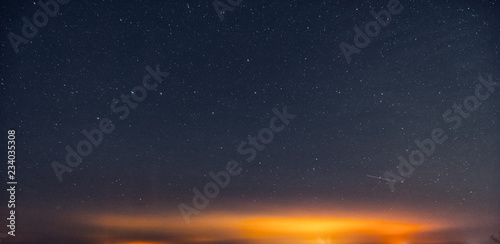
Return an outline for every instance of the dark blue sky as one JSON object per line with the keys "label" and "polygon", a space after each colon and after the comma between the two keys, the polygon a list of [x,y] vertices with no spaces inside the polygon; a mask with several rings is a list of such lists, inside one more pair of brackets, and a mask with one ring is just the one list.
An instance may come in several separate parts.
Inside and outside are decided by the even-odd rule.
{"label": "dark blue sky", "polygon": [[[367,207],[422,209],[429,213],[443,208],[452,212],[466,210],[468,216],[487,214],[498,223],[500,141],[499,122],[500,87],[494,84],[491,91],[483,85],[482,93],[492,95],[481,102],[456,131],[450,127],[457,123],[444,120],[442,115],[456,103],[462,105],[465,98],[474,96],[479,76],[499,83],[499,1],[401,1],[402,10],[363,48],[348,63],[339,46],[343,42],[355,46],[355,26],[363,30],[366,24],[376,19],[369,12],[387,9],[387,1],[256,1],[244,1],[220,20],[211,2],[115,1],[72,1],[59,5],[58,13],[16,52],[8,38],[9,32],[22,36],[23,17],[30,19],[41,7],[32,1],[13,1],[1,4],[2,48],[0,63],[2,154],[6,155],[6,130],[16,129],[16,144],[19,210],[18,219],[28,222],[33,216],[24,215],[22,209],[38,212],[43,220],[50,221],[52,211],[61,211],[62,215],[99,209],[162,208],[182,219],[177,206],[182,203],[190,204],[195,186],[200,189],[211,180],[208,172],[224,170],[228,161],[237,160],[242,169],[200,215],[217,209],[238,208],[233,202],[272,204],[284,202],[291,204],[366,203]],[[98,128],[103,118],[110,119],[115,127],[111,134],[103,133],[102,142],[59,182],[51,164],[55,161],[65,164],[66,144],[74,148],[86,137],[80,131]],[[399,155],[407,158],[417,147],[413,141],[428,139],[435,128],[442,128],[448,139],[442,144],[436,144],[435,151],[391,192],[386,172],[398,173]],[[148,67],[157,67],[170,74],[136,106],[123,121],[111,108],[112,101],[142,85]],[[274,132],[273,140],[250,162],[238,150],[239,144],[268,127],[275,107],[280,113],[285,106],[290,114],[296,115],[282,132]],[[483,231],[494,234],[497,230],[485,224]]]}

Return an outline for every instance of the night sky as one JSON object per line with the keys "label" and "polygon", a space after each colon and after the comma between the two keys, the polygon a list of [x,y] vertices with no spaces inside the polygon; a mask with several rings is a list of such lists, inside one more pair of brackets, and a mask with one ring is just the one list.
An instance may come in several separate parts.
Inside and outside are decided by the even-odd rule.
{"label": "night sky", "polygon": [[[15,208],[9,207],[8,163],[0,168],[2,178],[0,242],[5,243],[228,244],[286,244],[367,243],[393,244],[500,243],[500,1],[261,1],[237,0],[191,1],[2,1],[0,10],[1,38],[0,77],[1,158],[7,163],[9,130],[15,130]],[[15,236],[8,234],[10,210],[15,212]]]}

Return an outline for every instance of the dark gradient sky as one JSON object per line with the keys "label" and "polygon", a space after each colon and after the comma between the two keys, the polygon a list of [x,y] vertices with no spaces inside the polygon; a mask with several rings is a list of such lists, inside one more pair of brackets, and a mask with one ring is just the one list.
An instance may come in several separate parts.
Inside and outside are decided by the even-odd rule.
{"label": "dark gradient sky", "polygon": [[[2,1],[0,16],[3,37],[0,56],[1,155],[7,155],[7,130],[16,129],[16,236],[1,239],[2,243],[319,243],[329,237],[333,243],[494,243],[490,236],[500,231],[500,85],[500,44],[499,1],[399,1],[403,8],[371,41],[347,62],[339,46],[343,42],[354,46],[355,26],[363,30],[366,24],[376,19],[369,12],[386,10],[388,1],[243,1],[231,11],[226,11],[222,22],[210,1],[72,1],[60,6],[56,17],[49,17],[47,24],[15,52],[8,38],[10,32],[22,36],[23,17],[30,19],[41,8],[33,1]],[[80,131],[98,128],[104,118],[111,120],[115,128],[111,134],[104,133],[101,143],[59,182],[51,165],[56,161],[65,165],[66,146],[74,147],[86,138]],[[202,190],[212,179],[208,173],[223,171],[230,160],[242,168],[215,197],[185,224],[178,205],[193,207],[194,188]],[[112,112],[111,103],[141,84],[149,66],[154,70],[158,64],[161,71],[170,73],[121,121],[122,112]],[[447,138],[407,177],[400,176],[398,156],[407,157],[418,148],[414,141],[429,139],[435,128],[440,128]],[[269,130],[273,117],[277,126],[284,126],[268,143],[259,147],[253,160],[238,151],[239,144],[259,135]],[[0,233],[7,233],[8,195],[2,190]],[[481,102],[475,110],[462,116],[454,106],[471,107],[471,98]],[[295,116],[287,125],[278,115],[285,109]],[[7,165],[0,169],[7,189]],[[402,183],[388,176],[388,171],[402,178]],[[486,98],[478,100],[477,89]]]}

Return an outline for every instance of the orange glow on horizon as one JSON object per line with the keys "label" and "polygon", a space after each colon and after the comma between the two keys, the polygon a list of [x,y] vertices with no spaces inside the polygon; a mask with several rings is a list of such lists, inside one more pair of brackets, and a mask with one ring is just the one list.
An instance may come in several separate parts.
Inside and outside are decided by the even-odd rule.
{"label": "orange glow on horizon", "polygon": [[308,244],[319,244],[318,238],[329,238],[334,243],[365,243],[369,241],[384,244],[400,244],[408,241],[412,234],[422,231],[435,230],[436,226],[425,225],[405,220],[365,218],[340,219],[313,217],[306,217],[302,214],[275,215],[228,213],[220,213],[194,217],[189,225],[172,216],[150,215],[133,216],[129,215],[94,215],[85,217],[87,223],[95,229],[102,230],[98,237],[108,240],[118,240],[116,236],[130,236],[130,233],[142,233],[147,232],[160,233],[168,237],[175,236],[176,240],[145,240],[139,239],[133,240],[121,239],[111,243],[136,244],[179,243],[211,243],[232,240],[244,240],[248,243],[285,243]]}
{"label": "orange glow on horizon", "polygon": [[246,220],[242,227],[242,229],[252,234],[252,236],[264,237],[267,236],[283,235],[332,234],[346,234],[353,233],[373,235],[400,235],[413,233],[422,229],[422,227],[416,224],[398,223],[379,220],[340,219],[342,220],[326,219],[311,219],[289,218],[262,218],[260,219]]}

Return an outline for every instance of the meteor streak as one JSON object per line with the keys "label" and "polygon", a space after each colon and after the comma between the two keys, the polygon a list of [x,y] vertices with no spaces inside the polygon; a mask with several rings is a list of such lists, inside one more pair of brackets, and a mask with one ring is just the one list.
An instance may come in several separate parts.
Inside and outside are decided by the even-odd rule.
{"label": "meteor streak", "polygon": [[[367,175],[367,177],[375,178],[376,179],[388,181],[393,182],[397,182],[397,181],[390,179],[385,178],[371,175]],[[403,181],[400,182],[403,183]]]}

